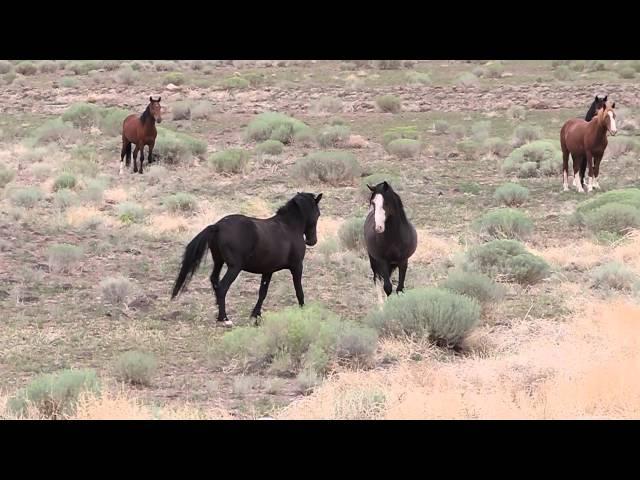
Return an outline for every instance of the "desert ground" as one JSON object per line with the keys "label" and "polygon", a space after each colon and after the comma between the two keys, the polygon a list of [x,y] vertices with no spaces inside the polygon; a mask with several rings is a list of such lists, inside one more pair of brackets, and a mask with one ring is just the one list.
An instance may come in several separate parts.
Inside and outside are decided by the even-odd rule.
{"label": "desert ground", "polygon": [[[0,61],[0,346],[0,418],[139,419],[353,419],[638,418],[640,414],[640,155],[640,61],[50,61]],[[170,296],[186,244],[202,229],[233,212],[266,219],[298,192],[323,193],[317,245],[306,250],[303,281],[308,313],[299,313],[289,271],[275,272],[263,309],[263,321],[258,327],[248,318],[257,298],[260,276],[242,272],[227,295],[227,312],[236,325],[232,331],[216,325],[217,309],[209,280],[212,264],[209,254],[183,295],[172,301]],[[393,297],[380,306],[361,236],[361,222],[369,209],[367,185],[385,180],[398,192],[420,241],[409,263],[405,297]],[[559,132],[566,119],[583,116],[599,92],[614,100],[618,134],[610,138],[600,172],[600,190],[563,192]],[[155,152],[157,162],[144,164],[144,173],[119,172],[123,117],[144,112],[151,96],[161,96],[163,111]],[[445,322],[464,322],[455,349],[435,341],[436,327],[392,329],[411,296],[430,289],[455,297]],[[517,242],[524,252],[517,273],[498,266],[499,256],[475,271],[468,252],[504,239]],[[478,274],[474,289],[465,274],[452,278],[457,271]]]}

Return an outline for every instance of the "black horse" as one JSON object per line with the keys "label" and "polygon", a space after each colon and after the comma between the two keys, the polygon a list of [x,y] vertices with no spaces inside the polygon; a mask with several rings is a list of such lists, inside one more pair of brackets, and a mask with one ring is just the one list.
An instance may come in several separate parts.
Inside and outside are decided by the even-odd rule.
{"label": "black horse", "polygon": [[[320,214],[318,206],[323,194],[316,195],[310,193],[298,193],[278,210],[275,216],[267,219],[258,219],[236,214],[227,216],[200,232],[186,247],[181,268],[173,289],[172,300],[182,291],[197,270],[207,247],[211,252],[214,264],[210,279],[219,309],[217,321],[227,326],[234,325],[227,317],[225,306],[226,295],[231,285],[241,271],[245,271],[262,275],[258,301],[252,312],[251,317],[256,319],[261,316],[261,307],[267,293],[271,278],[273,273],[285,269],[290,270],[299,305],[304,307],[304,296],[301,282],[306,245],[312,246],[317,243],[316,225]],[[221,281],[219,277],[223,264],[227,264],[227,270]]]}
{"label": "black horse", "polygon": [[406,216],[401,199],[388,183],[385,181],[373,187],[367,185],[371,192],[370,201],[370,209],[364,225],[364,235],[375,285],[377,277],[382,279],[385,293],[389,296],[392,292],[391,276],[395,268],[399,269],[398,285],[396,290],[398,293],[403,291],[408,261],[417,248],[417,232]]}
{"label": "black horse", "polygon": [[[591,105],[585,117],[585,121],[589,122],[596,114],[599,109],[606,105],[608,95],[603,96],[599,95],[596,95],[594,100]],[[584,158],[580,166],[580,176],[581,184],[584,189],[584,178],[586,174],[586,170],[587,166],[586,158]]]}

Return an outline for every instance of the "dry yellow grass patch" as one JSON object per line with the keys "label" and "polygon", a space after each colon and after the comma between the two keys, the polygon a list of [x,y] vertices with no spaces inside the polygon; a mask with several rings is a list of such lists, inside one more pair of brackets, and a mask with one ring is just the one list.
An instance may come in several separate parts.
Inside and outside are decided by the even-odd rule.
{"label": "dry yellow grass patch", "polygon": [[149,221],[149,225],[144,228],[150,233],[163,233],[175,231],[180,232],[188,230],[189,226],[189,222],[185,218],[173,215],[165,214],[160,214],[156,215],[152,215]]}
{"label": "dry yellow grass patch", "polygon": [[104,191],[104,199],[108,202],[119,203],[124,201],[128,198],[128,194],[124,189],[120,188],[111,188],[113,189],[108,189]]}
{"label": "dry yellow grass patch", "polygon": [[113,219],[108,217],[102,212],[96,208],[91,206],[77,206],[75,207],[70,207],[66,212],[66,219],[69,225],[76,227],[93,218],[99,218],[104,225],[111,227],[117,224]]}
{"label": "dry yellow grass patch", "polygon": [[448,239],[439,237],[432,235],[423,229],[417,229],[418,239],[418,245],[416,251],[410,260],[425,263],[429,263],[436,259],[442,259],[450,257],[462,248],[455,239]]}
{"label": "dry yellow grass patch", "polygon": [[269,205],[266,201],[260,198],[250,198],[242,207],[243,213],[248,216],[252,216],[258,218],[268,218],[274,215],[275,211]]}
{"label": "dry yellow grass patch", "polygon": [[189,218],[188,224],[189,228],[188,231],[190,235],[196,235],[206,227],[215,223],[228,214],[224,210],[214,203],[208,201],[204,201],[199,204],[198,210],[195,215]]}
{"label": "dry yellow grass patch", "polygon": [[430,359],[419,362],[401,361],[388,371],[342,372],[326,382],[312,395],[291,405],[281,413],[282,418],[317,418],[458,419],[474,418],[489,419],[565,419],[590,417],[625,418],[640,418],[640,306],[620,300],[613,303],[594,303],[588,298],[583,311],[577,312],[574,320],[565,324],[554,321],[525,321],[505,334],[529,339],[517,344],[517,351],[488,358],[470,357],[446,363]]}
{"label": "dry yellow grass patch", "polygon": [[317,236],[319,241],[322,241],[332,237],[336,237],[341,226],[344,221],[340,219],[334,217],[321,215],[318,220],[317,227]]}

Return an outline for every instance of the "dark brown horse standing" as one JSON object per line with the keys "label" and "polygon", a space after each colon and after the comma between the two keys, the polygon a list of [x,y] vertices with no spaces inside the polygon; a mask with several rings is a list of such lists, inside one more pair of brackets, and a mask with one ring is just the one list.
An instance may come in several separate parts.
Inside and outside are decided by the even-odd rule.
{"label": "dark brown horse standing", "polygon": [[584,192],[579,173],[581,167],[585,162],[588,168],[589,181],[586,190],[590,192],[594,188],[599,189],[598,179],[600,163],[608,143],[607,132],[614,136],[617,132],[615,117],[615,103],[609,106],[605,103],[597,111],[594,117],[588,122],[581,119],[570,119],[563,126],[560,133],[560,140],[563,157],[563,189],[568,192],[568,159],[570,153],[573,161],[574,178],[573,183],[577,191]]}
{"label": "dark brown horse standing", "polygon": [[[153,150],[157,134],[155,123],[161,123],[161,96],[155,100],[150,96],[150,102],[143,113],[139,116],[135,114],[130,115],[126,117],[123,123],[122,144],[120,170],[121,175],[123,172],[123,161],[126,154],[126,166],[128,167],[131,162],[131,144],[135,144],[135,149],[133,152],[133,157],[134,161],[133,172],[143,174],[144,150],[145,145],[149,147],[148,163],[153,163]],[[138,151],[140,154],[140,167],[138,171],[137,161]]]}

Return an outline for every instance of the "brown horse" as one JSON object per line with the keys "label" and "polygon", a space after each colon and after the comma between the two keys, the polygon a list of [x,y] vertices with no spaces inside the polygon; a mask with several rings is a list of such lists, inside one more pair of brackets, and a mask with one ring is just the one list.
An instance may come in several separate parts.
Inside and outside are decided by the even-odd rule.
{"label": "brown horse", "polygon": [[581,119],[570,119],[563,126],[560,133],[560,140],[563,157],[563,185],[564,191],[568,191],[568,159],[570,153],[573,161],[574,178],[573,183],[577,191],[584,192],[580,178],[579,171],[582,164],[587,163],[589,180],[587,188],[589,192],[594,188],[599,189],[598,179],[600,163],[608,143],[607,138],[607,132],[614,136],[617,132],[615,117],[615,103],[609,106],[605,102],[597,111],[595,116],[588,122]]}
{"label": "brown horse", "polygon": [[[150,96],[150,102],[143,113],[139,116],[135,114],[130,115],[126,117],[123,123],[122,144],[120,170],[121,175],[123,172],[123,161],[126,154],[126,166],[128,167],[131,162],[131,143],[135,144],[135,149],[133,152],[134,163],[133,172],[143,174],[144,150],[146,144],[149,148],[148,162],[152,164],[153,160],[152,154],[157,134],[155,123],[161,123],[161,107],[160,103],[161,97],[155,100]],[[138,171],[137,160],[138,151],[140,154],[140,167]]]}

